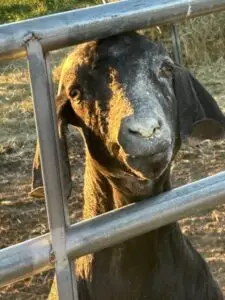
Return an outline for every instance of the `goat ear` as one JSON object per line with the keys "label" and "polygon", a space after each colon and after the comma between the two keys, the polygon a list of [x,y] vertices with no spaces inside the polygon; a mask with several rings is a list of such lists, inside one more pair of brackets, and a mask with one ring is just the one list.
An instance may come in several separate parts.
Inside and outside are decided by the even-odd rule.
{"label": "goat ear", "polygon": [[[63,98],[59,96],[56,101],[56,109],[58,125],[59,137],[59,144],[61,152],[62,158],[63,180],[64,180],[63,184],[65,192],[65,197],[69,197],[71,193],[71,177],[69,161],[68,153],[67,148],[66,133],[67,125],[70,124],[75,125],[76,119],[75,114],[70,104],[69,100]],[[42,176],[40,156],[40,150],[39,143],[37,143],[34,157],[33,161],[32,178],[31,191],[29,194],[30,196],[38,198],[44,198],[44,192]]]}
{"label": "goat ear", "polygon": [[31,192],[30,191],[29,195],[36,198],[44,198],[44,191],[42,177],[41,171],[40,152],[39,144],[37,141],[34,158],[33,160],[32,175]]}
{"label": "goat ear", "polygon": [[181,138],[193,138],[202,140],[205,139],[216,139],[223,138],[225,134],[225,117],[221,111],[215,100],[213,98],[193,75],[186,69],[180,67],[176,67],[174,71],[174,87],[175,95],[177,100],[178,108],[178,119],[180,131]]}

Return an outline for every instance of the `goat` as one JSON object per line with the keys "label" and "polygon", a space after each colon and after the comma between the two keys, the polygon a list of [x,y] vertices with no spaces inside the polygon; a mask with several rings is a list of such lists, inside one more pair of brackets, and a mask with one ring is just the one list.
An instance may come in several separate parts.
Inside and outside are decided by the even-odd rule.
{"label": "goat", "polygon": [[[56,104],[60,139],[64,159],[64,174],[67,181],[67,194],[70,195],[70,170],[66,144],[65,133],[68,123],[79,129],[84,139],[86,151],[86,165],[84,179],[84,199],[83,218],[87,219],[133,202],[170,190],[170,168],[183,139],[194,138],[204,139],[209,138],[220,138],[224,135],[225,118],[213,98],[189,71],[175,64],[161,44],[155,43],[136,33],[125,33],[119,35],[82,44],[76,47],[74,52],[70,54],[63,65]],[[131,239],[120,244],[80,258],[76,262],[76,272],[78,283],[79,300],[86,300],[222,300],[223,296],[205,261],[193,247],[187,237],[183,235],[178,223],[173,223],[138,237]],[[39,148],[37,147],[33,167],[32,195],[37,195],[42,187],[40,168]],[[57,299],[55,285],[50,294],[49,299]]]}

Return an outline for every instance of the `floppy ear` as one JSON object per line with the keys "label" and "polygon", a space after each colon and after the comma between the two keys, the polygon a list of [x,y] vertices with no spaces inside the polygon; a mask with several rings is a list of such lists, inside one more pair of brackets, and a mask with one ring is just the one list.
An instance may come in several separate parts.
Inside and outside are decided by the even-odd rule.
{"label": "floppy ear", "polygon": [[181,138],[213,139],[218,139],[224,137],[225,129],[225,117],[216,102],[213,98],[193,75],[186,69],[178,66],[174,70],[174,89],[178,107],[178,119],[180,131]]}
{"label": "floppy ear", "polygon": [[[60,96],[56,100],[56,110],[58,126],[59,136],[59,142],[60,150],[62,158],[63,180],[64,180],[63,184],[64,186],[65,192],[67,199],[71,193],[71,176],[67,146],[66,135],[67,125],[69,124],[76,125],[75,122],[76,119],[75,114],[71,106],[70,101]],[[33,163],[32,176],[31,192],[29,194],[30,196],[38,198],[44,198],[44,192],[42,176],[40,156],[40,152],[39,143],[37,142]]]}

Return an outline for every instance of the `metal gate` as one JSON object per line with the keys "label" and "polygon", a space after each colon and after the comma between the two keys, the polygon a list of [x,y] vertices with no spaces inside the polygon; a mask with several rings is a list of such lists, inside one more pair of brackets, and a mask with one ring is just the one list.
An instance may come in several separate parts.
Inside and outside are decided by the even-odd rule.
{"label": "metal gate", "polygon": [[63,180],[56,121],[55,103],[48,52],[67,46],[93,39],[106,37],[126,31],[148,27],[153,25],[171,22],[186,18],[194,17],[216,11],[225,10],[225,0],[130,0],[62,13],[11,24],[0,25],[0,59],[17,58],[27,56],[28,59],[33,97],[37,132],[40,144],[42,168],[50,233],[37,237],[7,248],[0,250],[0,287],[55,267],[59,298],[69,300],[78,299],[75,276],[73,270],[73,260],[81,256],[116,244],[128,239],[142,234],[202,210],[212,208],[225,202],[225,172],[204,179],[173,190],[161,195],[157,196],[151,201],[143,201],[73,225],[69,225],[66,203],[66,192]]}

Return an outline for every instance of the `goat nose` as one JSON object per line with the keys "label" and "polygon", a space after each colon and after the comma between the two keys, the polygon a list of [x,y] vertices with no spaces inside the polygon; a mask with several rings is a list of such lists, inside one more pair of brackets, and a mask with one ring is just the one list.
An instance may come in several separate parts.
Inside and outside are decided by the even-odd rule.
{"label": "goat nose", "polygon": [[151,138],[160,128],[160,121],[155,119],[154,119],[143,122],[131,122],[128,127],[128,131],[129,133],[134,135],[139,136],[146,138]]}

